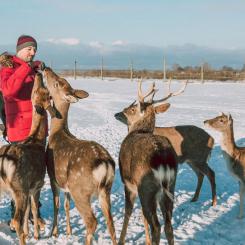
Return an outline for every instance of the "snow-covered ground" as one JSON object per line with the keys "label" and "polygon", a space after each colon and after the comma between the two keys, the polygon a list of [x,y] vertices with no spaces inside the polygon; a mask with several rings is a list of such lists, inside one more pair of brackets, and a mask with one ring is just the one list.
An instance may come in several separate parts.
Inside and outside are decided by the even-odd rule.
{"label": "snow-covered ground", "polygon": [[[190,203],[196,187],[197,177],[186,164],[180,165],[178,174],[175,192],[175,205],[172,222],[173,222],[175,240],[176,244],[218,244],[222,245],[245,244],[245,219],[240,220],[236,218],[239,211],[238,183],[230,176],[226,168],[220,147],[220,135],[209,129],[205,129],[217,140],[208,163],[216,174],[218,202],[216,207],[211,207],[211,194],[210,185],[205,177],[199,200],[195,203]],[[68,79],[74,88],[82,88],[90,93],[89,98],[82,100],[71,106],[69,117],[69,125],[71,132],[79,138],[97,141],[107,149],[117,163],[118,155],[121,143],[127,133],[126,127],[114,119],[114,114],[130,104],[136,97],[137,83],[124,79],[108,79],[102,80],[94,78],[80,78],[76,80]],[[203,84],[196,82],[188,85],[184,94],[169,99],[171,106],[167,112],[157,116],[157,126],[169,126],[189,124],[204,128],[203,121],[218,115],[220,111],[229,112],[233,116],[235,137],[237,144],[245,147],[245,112],[244,108],[245,102],[245,83],[235,83],[231,82],[226,83],[214,82],[207,82]],[[28,242],[32,244],[83,244],[85,235],[85,227],[73,203],[70,210],[73,235],[66,238],[65,230],[66,226],[64,208],[60,207],[59,218],[59,228],[60,234],[58,238],[49,237],[51,228],[53,213],[52,194],[47,175],[46,182],[41,194],[42,207],[41,212],[47,224],[46,229],[41,235],[41,240],[35,241],[32,236]],[[117,238],[119,237],[122,226],[124,213],[124,193],[117,164],[116,175],[111,195],[112,209]],[[141,215],[139,200],[138,199],[131,217],[126,238],[126,244],[144,244],[145,235]],[[7,223],[10,217],[10,200],[7,196],[0,201],[0,245],[17,244],[16,234],[10,232]],[[98,222],[98,226],[94,238],[94,244],[111,244],[104,218],[97,201],[93,200],[93,206]],[[166,86],[160,81],[155,81],[159,91],[156,97],[166,94]],[[182,84],[173,81],[172,90],[177,90]],[[166,244],[166,240],[162,225],[161,244]],[[152,81],[147,80],[144,84],[145,91]],[[163,225],[163,220],[159,212],[160,221]],[[60,199],[64,199],[63,194]]]}

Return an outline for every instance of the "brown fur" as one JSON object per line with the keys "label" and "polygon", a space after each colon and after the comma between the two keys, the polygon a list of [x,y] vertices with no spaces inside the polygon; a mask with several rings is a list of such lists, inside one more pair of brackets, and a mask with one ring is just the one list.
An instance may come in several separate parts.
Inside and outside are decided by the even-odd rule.
{"label": "brown fur", "polygon": [[204,121],[204,124],[217,131],[221,132],[222,136],[222,142],[221,146],[224,158],[226,162],[229,171],[231,175],[237,179],[239,183],[240,193],[240,212],[238,218],[242,218],[244,213],[243,209],[244,203],[245,181],[245,147],[240,147],[236,146],[234,138],[233,125],[233,118],[229,115],[222,114],[222,115],[209,120]]}
{"label": "brown fur", "polygon": [[[173,206],[173,202],[175,183],[177,171],[177,157],[175,151],[166,137],[153,135],[153,131],[155,126],[155,113],[163,112],[168,107],[168,103],[154,108],[152,103],[143,102],[141,96],[138,103],[125,108],[122,112],[116,114],[115,117],[122,122],[128,125],[128,134],[122,143],[119,155],[119,164],[121,177],[125,188],[125,213],[123,226],[120,237],[119,244],[124,244],[129,219],[132,213],[135,199],[138,193],[141,202],[146,235],[146,244],[159,244],[160,240],[160,233],[161,229],[156,212],[157,204],[159,204],[165,220],[165,232],[167,240],[169,244],[174,244],[173,228],[171,222]],[[151,231],[151,240],[149,234],[148,225],[150,225]]]}
{"label": "brown fur", "polygon": [[207,176],[211,185],[212,193],[212,205],[215,206],[217,202],[216,189],[215,178],[215,174],[213,170],[208,166],[208,160],[212,149],[214,144],[214,140],[207,132],[200,128],[192,125],[181,125],[183,126],[167,127],[156,127],[154,130],[154,134],[163,136],[168,138],[175,150],[178,157],[178,163],[180,164],[186,162],[193,170],[197,176],[198,181],[196,189],[192,202],[197,201],[199,196],[204,176]]}
{"label": "brown fur", "polygon": [[[45,161],[45,142],[46,134],[45,130],[46,124],[46,118],[45,113],[39,115],[34,108],[33,110],[32,127],[31,126],[30,136],[22,143],[15,145],[5,145],[0,148],[0,174],[2,186],[10,192],[15,203],[16,209],[14,216],[13,223],[20,241],[20,244],[25,244],[25,237],[28,236],[28,220],[30,207],[29,204],[29,199],[31,199],[31,207],[34,219],[34,236],[37,240],[39,236],[38,225],[38,217],[37,211],[40,191],[44,183],[44,178],[46,170]],[[48,91],[43,88],[39,87],[41,84],[41,74],[36,75],[32,95],[32,102],[34,107],[37,105],[43,108],[47,108],[50,104],[48,93]]]}
{"label": "brown fur", "polygon": [[67,235],[71,234],[71,230],[69,218],[69,194],[73,198],[75,205],[84,221],[87,231],[85,244],[91,244],[93,235],[96,229],[97,222],[91,207],[91,200],[92,196],[99,196],[100,204],[106,220],[113,244],[116,244],[115,230],[110,210],[110,194],[115,172],[115,164],[111,156],[102,146],[97,143],[92,141],[80,140],[73,136],[69,131],[67,123],[68,110],[71,103],[88,96],[87,92],[80,90],[74,90],[66,80],[57,76],[50,68],[46,68],[44,72],[47,80],[47,86],[49,90],[60,118],[53,118],[51,121],[51,126],[48,149],[48,172],[54,197],[54,219],[52,235],[57,236],[58,234],[57,217],[59,205],[59,189],[64,189],[66,193],[65,198],[65,208],[67,219]]}

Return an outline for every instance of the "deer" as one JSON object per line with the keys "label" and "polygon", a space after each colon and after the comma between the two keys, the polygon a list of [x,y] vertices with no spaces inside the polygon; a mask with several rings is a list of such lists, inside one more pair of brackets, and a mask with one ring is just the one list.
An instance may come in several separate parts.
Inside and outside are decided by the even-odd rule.
{"label": "deer", "polygon": [[22,142],[15,145],[13,144],[5,145],[0,148],[0,183],[1,191],[10,193],[15,203],[15,212],[13,220],[11,221],[16,231],[19,240],[19,244],[24,245],[29,232],[28,224],[28,220],[30,209],[31,208],[34,220],[34,238],[39,240],[38,215],[38,206],[40,191],[44,184],[44,179],[46,171],[45,156],[45,150],[47,127],[47,115],[45,110],[49,111],[51,116],[55,116],[55,112],[52,108],[50,101],[48,90],[43,87],[42,82],[42,76],[39,72],[35,77],[31,98],[33,108],[31,129],[28,138]]}
{"label": "deer", "polygon": [[233,123],[233,117],[229,114],[227,115],[223,113],[221,115],[211,119],[204,121],[204,125],[208,127],[221,133],[222,137],[221,144],[222,153],[224,157],[228,170],[233,177],[237,180],[239,184],[240,206],[240,211],[238,217],[240,219],[244,217],[244,213],[243,209],[244,203],[245,181],[245,147],[238,147],[235,142],[234,136]]}
{"label": "deer", "polygon": [[[212,194],[212,206],[216,206],[217,202],[216,188],[215,177],[215,173],[208,164],[208,160],[210,157],[212,149],[214,145],[214,139],[203,129],[194,125],[177,125],[179,126],[165,127],[155,127],[154,134],[163,136],[168,138],[174,148],[176,153],[178,157],[178,163],[181,164],[185,162],[189,165],[196,175],[198,179],[196,190],[192,199],[191,202],[195,202],[198,200],[203,181],[204,176],[207,176],[211,186]],[[183,85],[181,89],[175,92],[171,92],[171,79],[169,79],[168,84],[168,92],[165,98],[165,101],[174,96],[177,96],[183,93],[188,83],[188,79]]]}
{"label": "deer", "polygon": [[[138,194],[142,208],[146,239],[146,244],[159,244],[161,227],[158,220],[157,213],[157,205],[159,204],[160,208],[165,220],[165,226],[164,228],[168,244],[174,244],[173,228],[171,223],[174,199],[174,193],[177,171],[177,156],[169,140],[165,137],[153,134],[155,126],[155,114],[163,112],[169,107],[169,104],[163,104],[162,100],[154,101],[153,98],[156,92],[154,83],[147,94],[143,95],[141,87],[142,80],[138,82],[138,101],[133,103],[121,112],[115,114],[115,118],[128,126],[128,133],[121,145],[119,156],[119,165],[121,178],[124,185],[125,197],[125,212],[123,225],[119,241],[119,244],[125,244],[125,237],[130,217],[132,213],[135,200]],[[151,230],[151,240],[149,233],[149,225]],[[144,100],[150,96],[148,100]]]}
{"label": "deer", "polygon": [[52,232],[52,236],[58,236],[58,223],[57,216],[60,204],[59,197],[60,189],[65,190],[65,207],[67,226],[66,234],[69,235],[73,232],[70,225],[69,211],[70,207],[70,197],[72,197],[76,207],[85,224],[86,230],[85,244],[88,245],[92,243],[92,237],[96,229],[97,222],[91,206],[91,199],[93,196],[98,197],[101,208],[107,223],[108,228],[111,238],[113,244],[116,244],[116,238],[113,220],[111,213],[110,193],[114,178],[115,172],[115,163],[107,150],[97,142],[84,140],[76,138],[69,130],[67,120],[70,103],[74,103],[81,99],[87,98],[89,94],[83,90],[74,90],[71,86],[65,79],[60,77],[51,69],[47,67],[44,70],[44,75],[47,87],[52,98],[53,103],[59,117],[51,119],[50,133],[49,137],[47,153],[48,157],[47,168],[53,194],[54,212],[54,218]]}

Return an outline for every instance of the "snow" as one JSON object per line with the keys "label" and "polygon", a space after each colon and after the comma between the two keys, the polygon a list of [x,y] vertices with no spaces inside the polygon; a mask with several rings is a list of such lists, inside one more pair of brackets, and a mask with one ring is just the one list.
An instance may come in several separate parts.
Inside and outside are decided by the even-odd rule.
{"label": "snow", "polygon": [[[197,179],[193,171],[185,164],[180,165],[177,180],[175,192],[175,204],[172,221],[174,230],[175,244],[223,244],[245,244],[245,219],[236,219],[239,212],[239,203],[238,184],[230,175],[226,167],[220,148],[220,134],[207,128],[204,129],[215,138],[215,145],[208,163],[216,174],[216,179],[218,203],[216,207],[211,207],[211,194],[210,185],[205,177],[198,202],[190,203],[196,187]],[[101,144],[110,152],[116,163],[116,174],[111,195],[112,211],[118,240],[122,228],[124,213],[124,192],[117,161],[121,142],[127,134],[127,128],[114,118],[114,114],[120,111],[136,99],[137,84],[126,79],[104,79],[103,81],[98,78],[80,78],[76,80],[67,78],[74,88],[81,88],[89,92],[90,96],[88,98],[71,105],[69,116],[69,127],[72,133],[81,139],[94,140]],[[224,83],[218,82],[210,82],[200,83],[196,81],[189,83],[184,94],[169,99],[171,106],[167,112],[157,116],[157,126],[171,126],[188,124],[204,128],[203,121],[217,116],[220,112],[231,113],[234,120],[234,133],[237,144],[245,147],[245,112],[244,108],[245,102],[245,83],[229,82]],[[44,187],[41,194],[41,212],[46,222],[46,228],[39,241],[35,241],[32,233],[28,242],[32,244],[84,244],[85,227],[72,201],[70,211],[73,234],[68,238],[65,233],[66,229],[65,213],[63,206],[64,195],[61,193],[61,207],[59,213],[59,237],[55,238],[49,236],[51,231],[53,212],[52,193],[50,188],[48,176],[46,176]],[[126,244],[144,244],[145,240],[144,228],[141,216],[141,209],[138,199],[130,220],[126,238]],[[10,199],[4,196],[0,203],[0,245],[16,244],[18,240],[15,233],[10,232],[6,222],[10,219]],[[105,220],[96,199],[92,203],[98,223],[97,229],[94,235],[94,244],[111,244],[110,237],[106,227]],[[161,81],[156,81],[156,85],[159,90],[156,97],[160,97],[166,94],[167,86]],[[176,91],[182,86],[179,82],[173,80],[172,90]],[[161,244],[167,244],[162,224]],[[146,80],[143,85],[143,89],[147,90],[152,80]],[[163,220],[159,211],[160,221],[163,225]]]}

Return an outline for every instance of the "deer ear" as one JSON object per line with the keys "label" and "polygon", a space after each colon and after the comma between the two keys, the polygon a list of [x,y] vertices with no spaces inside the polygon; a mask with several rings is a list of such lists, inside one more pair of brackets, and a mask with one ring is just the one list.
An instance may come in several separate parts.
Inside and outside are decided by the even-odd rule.
{"label": "deer ear", "polygon": [[89,93],[85,92],[87,91],[81,90],[74,90],[74,96],[80,99],[83,99],[89,96]]}
{"label": "deer ear", "polygon": [[228,119],[231,123],[233,120],[233,119],[230,113],[228,115]]}
{"label": "deer ear", "polygon": [[155,107],[154,108],[156,114],[165,112],[167,110],[169,110],[167,109],[171,106],[170,105],[169,103],[164,103],[166,104],[162,104]]}

